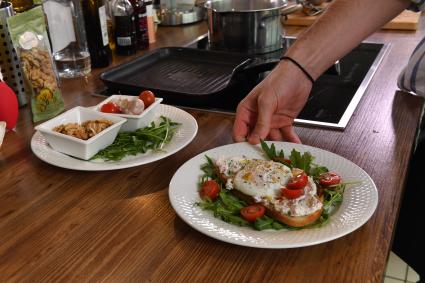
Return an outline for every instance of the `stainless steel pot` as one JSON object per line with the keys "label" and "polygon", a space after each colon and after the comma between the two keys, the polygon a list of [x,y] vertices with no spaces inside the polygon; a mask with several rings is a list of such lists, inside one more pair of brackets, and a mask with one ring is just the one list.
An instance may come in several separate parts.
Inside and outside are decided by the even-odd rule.
{"label": "stainless steel pot", "polygon": [[282,47],[282,29],[279,17],[297,11],[302,8],[302,5],[296,5],[288,6],[287,0],[209,0],[204,2],[204,6],[207,10],[208,19],[209,39],[211,49],[241,52],[252,54],[256,54],[265,53],[277,50]]}

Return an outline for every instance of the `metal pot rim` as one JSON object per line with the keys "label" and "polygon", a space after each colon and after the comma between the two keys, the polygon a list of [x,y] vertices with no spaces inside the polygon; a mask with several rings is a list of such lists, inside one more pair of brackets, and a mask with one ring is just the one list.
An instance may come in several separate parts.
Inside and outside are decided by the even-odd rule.
{"label": "metal pot rim", "polygon": [[[280,0],[272,1],[274,0],[262,1],[254,0],[248,1],[244,0],[243,2],[240,0],[208,0],[204,3],[204,7],[215,12],[220,13],[242,13],[263,12],[268,11],[279,10],[285,8],[289,3],[285,0]],[[272,7],[258,8],[241,8],[236,6],[251,3],[254,2],[254,6],[260,4],[276,3],[277,5]],[[216,5],[216,7],[213,7],[214,2]],[[233,8],[235,6],[238,8]]]}

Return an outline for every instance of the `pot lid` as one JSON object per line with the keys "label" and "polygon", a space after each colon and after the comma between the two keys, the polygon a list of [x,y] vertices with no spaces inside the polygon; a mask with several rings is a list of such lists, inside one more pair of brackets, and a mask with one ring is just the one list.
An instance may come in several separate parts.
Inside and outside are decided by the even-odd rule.
{"label": "pot lid", "polygon": [[272,10],[277,9],[281,9],[287,6],[287,0],[210,0],[205,2],[205,7],[213,10],[217,12],[250,12]]}

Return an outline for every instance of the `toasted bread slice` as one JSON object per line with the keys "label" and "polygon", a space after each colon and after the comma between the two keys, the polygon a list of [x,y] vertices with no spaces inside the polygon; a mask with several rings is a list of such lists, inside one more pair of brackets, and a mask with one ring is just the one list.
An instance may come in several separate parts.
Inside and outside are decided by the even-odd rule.
{"label": "toasted bread slice", "polygon": [[311,214],[303,216],[291,216],[283,214],[277,211],[272,209],[268,209],[268,215],[283,223],[287,224],[288,226],[295,227],[303,227],[313,223],[318,219],[319,219],[321,215],[323,210],[323,205],[322,208],[316,211]]}
{"label": "toasted bread slice", "polygon": [[[301,227],[306,226],[316,221],[321,215],[323,210],[323,205],[322,208],[316,211],[311,214],[303,216],[290,216],[282,213],[276,210],[270,205],[265,204],[260,202],[260,204],[264,205],[266,209],[266,214],[271,217],[289,226],[294,227]],[[235,196],[249,204],[253,204],[257,203],[252,197],[241,192],[236,189],[233,189],[232,192]],[[323,197],[318,198],[323,204]]]}

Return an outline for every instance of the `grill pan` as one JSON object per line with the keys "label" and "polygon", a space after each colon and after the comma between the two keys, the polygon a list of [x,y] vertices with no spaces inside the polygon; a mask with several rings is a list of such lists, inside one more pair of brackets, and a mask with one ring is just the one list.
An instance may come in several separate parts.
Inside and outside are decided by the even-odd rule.
{"label": "grill pan", "polygon": [[110,91],[118,91],[124,94],[133,95],[137,95],[143,90],[149,89],[159,96],[161,96],[168,102],[174,102],[177,100],[184,103],[187,101],[191,103],[204,102],[214,99],[230,87],[235,79],[252,61],[249,55],[205,50],[200,50],[189,48],[169,47],[158,49],[146,55],[139,57],[132,61],[118,66],[101,74],[101,78]]}

